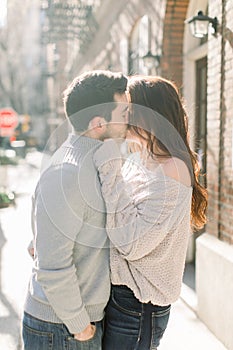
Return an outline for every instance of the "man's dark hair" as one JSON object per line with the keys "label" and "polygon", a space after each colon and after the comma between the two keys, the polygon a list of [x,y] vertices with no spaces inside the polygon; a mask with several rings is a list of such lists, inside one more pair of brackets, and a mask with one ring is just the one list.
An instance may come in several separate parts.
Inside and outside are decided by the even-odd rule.
{"label": "man's dark hair", "polygon": [[87,130],[89,122],[94,116],[99,115],[103,116],[108,122],[111,118],[111,111],[115,108],[114,99],[114,93],[122,94],[126,91],[127,83],[127,78],[121,73],[114,73],[109,71],[99,70],[87,72],[75,78],[65,91],[64,94],[64,105],[66,114],[70,121],[76,131],[83,131]]}

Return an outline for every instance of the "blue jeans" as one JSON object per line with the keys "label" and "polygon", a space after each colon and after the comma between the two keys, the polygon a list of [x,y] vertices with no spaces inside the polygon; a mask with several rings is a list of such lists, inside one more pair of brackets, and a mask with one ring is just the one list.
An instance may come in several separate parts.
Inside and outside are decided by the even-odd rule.
{"label": "blue jeans", "polygon": [[84,341],[79,341],[75,339],[72,334],[70,334],[67,328],[64,324],[52,323],[43,321],[33,317],[26,313],[24,313],[23,324],[23,334],[24,350],[101,350],[102,332],[102,322],[96,322],[96,331],[94,336],[90,340]]}
{"label": "blue jeans", "polygon": [[136,298],[131,290],[125,286],[112,286],[111,295],[109,302],[106,309],[103,344],[103,350],[142,350],[157,349],[160,343],[160,341],[167,326],[169,318],[171,306],[157,306],[150,303],[142,303]]}

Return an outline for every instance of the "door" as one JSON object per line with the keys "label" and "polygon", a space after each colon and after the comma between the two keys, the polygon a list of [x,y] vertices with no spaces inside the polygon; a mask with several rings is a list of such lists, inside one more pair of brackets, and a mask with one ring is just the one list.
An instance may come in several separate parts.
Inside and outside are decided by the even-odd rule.
{"label": "door", "polygon": [[196,113],[195,120],[196,138],[195,142],[196,152],[197,152],[200,165],[200,176],[199,180],[203,186],[207,187],[206,170],[206,162],[207,140],[207,58],[205,57],[196,62]]}
{"label": "door", "polygon": [[[207,139],[207,58],[205,57],[196,62],[196,99],[195,104],[196,108],[195,119],[195,150],[198,155],[200,166],[200,172],[199,181],[203,186],[207,186],[206,173],[206,161]],[[195,262],[196,238],[200,236],[204,232],[204,228],[194,233],[190,241],[186,259],[186,264],[185,268],[183,282],[195,291]]]}

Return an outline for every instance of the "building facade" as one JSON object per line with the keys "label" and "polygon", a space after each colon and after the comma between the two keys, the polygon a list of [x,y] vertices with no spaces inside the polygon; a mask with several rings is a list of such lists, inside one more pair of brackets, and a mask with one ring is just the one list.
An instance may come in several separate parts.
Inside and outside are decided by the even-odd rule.
{"label": "building facade", "polygon": [[0,64],[0,108],[4,108],[9,107],[14,109],[19,116],[19,124],[11,138],[17,137],[20,140],[25,140],[27,146],[36,146],[43,147],[46,138],[45,134],[47,117],[49,113],[48,107],[47,89],[45,77],[45,70],[44,49],[41,45],[41,31],[40,0],[33,1],[27,0],[23,3],[19,0],[2,0],[0,6],[0,55],[1,59]]}
{"label": "building facade", "polygon": [[[126,75],[139,74],[160,75],[175,82],[184,97],[189,116],[189,124],[192,147],[198,154],[201,166],[203,184],[207,186],[209,195],[208,221],[203,232],[192,235],[186,261],[196,261],[196,279],[197,313],[210,329],[225,345],[228,349],[233,350],[232,326],[233,322],[233,247],[233,116],[233,0],[162,0],[158,1],[148,0],[121,0],[115,1],[111,0],[87,1],[93,8],[92,16],[85,23],[89,31],[78,32],[78,37],[70,38],[66,48],[66,59],[64,70],[67,81],[84,71],[95,69],[110,69],[114,71],[123,71]],[[211,33],[211,24],[207,37],[200,39],[193,37],[185,20],[197,14],[200,10],[212,18],[217,17],[218,25],[216,34]],[[143,58],[149,51],[154,57],[154,64],[149,66],[144,65]]]}

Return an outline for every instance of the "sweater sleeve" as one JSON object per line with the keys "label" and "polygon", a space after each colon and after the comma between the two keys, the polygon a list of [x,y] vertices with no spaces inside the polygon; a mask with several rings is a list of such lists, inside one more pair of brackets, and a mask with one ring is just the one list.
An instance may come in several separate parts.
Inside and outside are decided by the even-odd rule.
{"label": "sweater sleeve", "polygon": [[105,143],[97,151],[94,156],[94,161],[98,169],[102,188],[102,193],[106,204],[107,214],[107,232],[113,245],[126,260],[131,261],[139,259],[147,255],[157,246],[162,242],[164,238],[170,231],[172,227],[177,221],[182,220],[182,210],[184,210],[184,198],[187,194],[176,181],[166,181],[163,176],[151,182],[151,178],[149,177],[140,182],[141,176],[148,176],[145,172],[138,176],[135,171],[135,178],[133,181],[133,185],[136,189],[137,194],[132,199],[129,190],[129,184],[124,181],[121,172],[122,161],[119,149],[116,143],[112,140]]}
{"label": "sweater sleeve", "polygon": [[91,322],[81,297],[76,268],[73,259],[73,250],[76,238],[83,224],[83,215],[84,205],[82,202],[75,174],[65,171],[61,174],[53,173],[48,173],[42,177],[36,192],[36,197],[34,206],[35,250],[35,267],[36,277],[43,289],[48,301],[61,321],[66,325],[71,333],[76,333],[80,332]]}

